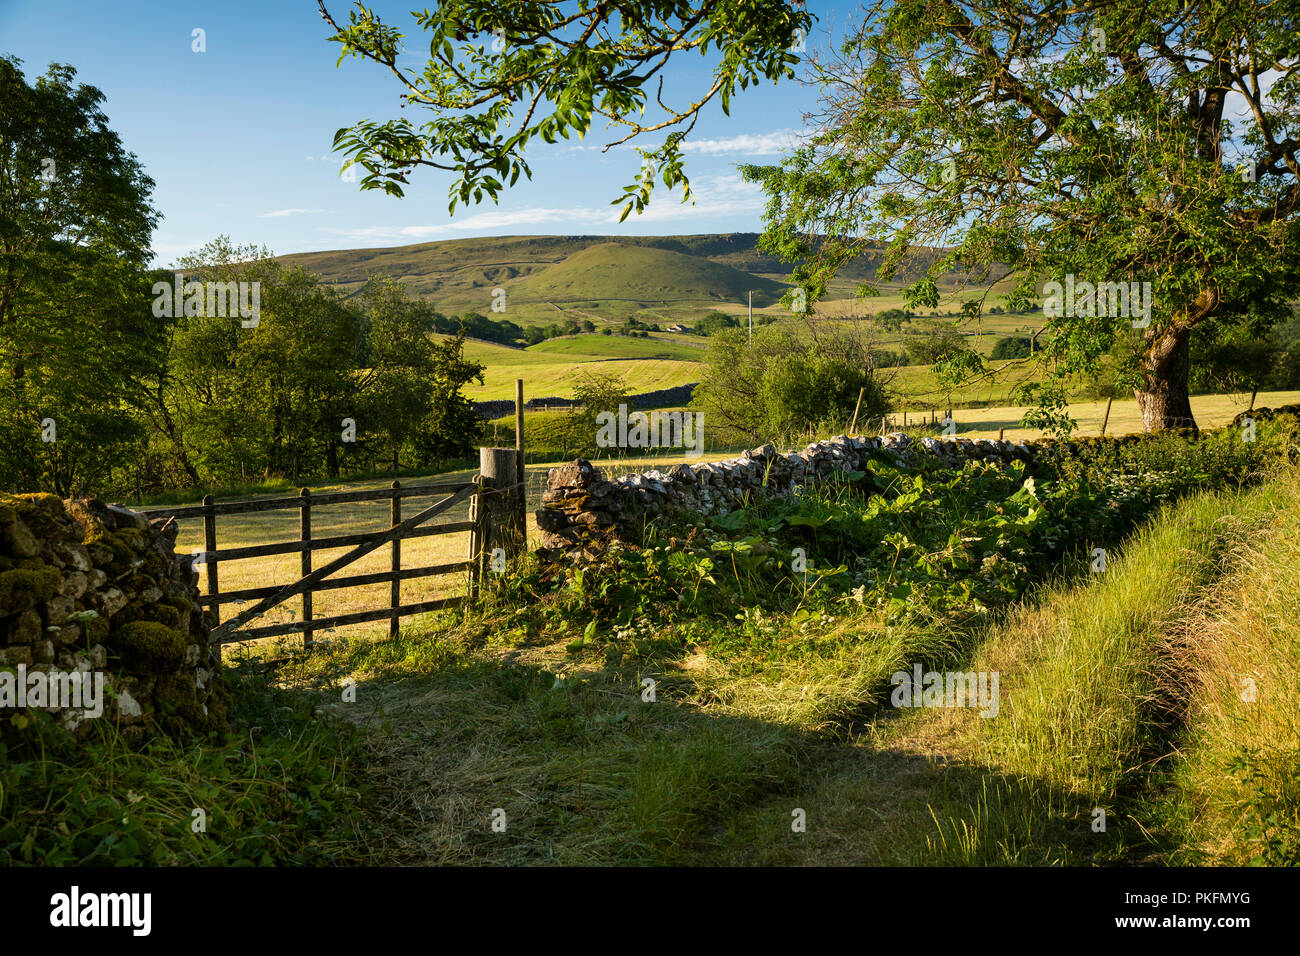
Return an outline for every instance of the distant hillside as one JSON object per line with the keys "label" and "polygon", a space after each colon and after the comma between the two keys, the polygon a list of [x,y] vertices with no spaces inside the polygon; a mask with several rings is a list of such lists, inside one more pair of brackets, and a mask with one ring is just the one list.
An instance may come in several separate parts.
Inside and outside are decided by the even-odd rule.
{"label": "distant hillside", "polygon": [[749,291],[755,292],[755,305],[766,306],[778,300],[786,288],[778,282],[688,253],[650,246],[631,245],[620,241],[593,245],[515,283],[508,291],[520,302],[575,302],[624,300],[647,305],[679,301],[744,301]]}
{"label": "distant hillside", "polygon": [[[279,256],[282,262],[301,266],[345,290],[357,290],[372,272],[391,276],[407,284],[413,293],[436,302],[444,313],[468,309],[484,310],[492,289],[499,287],[522,302],[620,300],[650,305],[667,301],[698,301],[703,307],[722,298],[740,302],[751,288],[756,292],[755,305],[767,304],[780,294],[778,281],[788,275],[792,267],[758,250],[756,233],[647,237],[578,236],[513,236],[458,239],[387,248],[339,250]],[[845,268],[843,278],[859,281],[874,274],[873,256]]]}

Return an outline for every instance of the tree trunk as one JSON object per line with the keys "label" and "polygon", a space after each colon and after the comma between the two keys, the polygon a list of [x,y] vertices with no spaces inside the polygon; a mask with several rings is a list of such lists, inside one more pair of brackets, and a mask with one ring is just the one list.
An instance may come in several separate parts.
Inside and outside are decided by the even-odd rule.
{"label": "tree trunk", "polygon": [[1175,428],[1197,428],[1190,405],[1188,382],[1190,366],[1190,329],[1172,329],[1152,343],[1142,360],[1143,386],[1135,392],[1145,431],[1150,432]]}

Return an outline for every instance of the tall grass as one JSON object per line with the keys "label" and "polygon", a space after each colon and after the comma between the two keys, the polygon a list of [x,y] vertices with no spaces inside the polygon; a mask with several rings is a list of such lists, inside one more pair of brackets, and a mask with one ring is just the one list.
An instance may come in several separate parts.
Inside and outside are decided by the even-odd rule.
{"label": "tall grass", "polygon": [[[1023,846],[1038,844],[1060,862],[1175,858],[1185,861],[1195,856],[1237,862],[1260,854],[1259,841],[1245,838],[1251,825],[1295,851],[1297,807],[1296,758],[1299,743],[1294,676],[1300,657],[1295,637],[1295,587],[1281,588],[1295,563],[1300,506],[1295,473],[1248,492],[1202,494],[1168,507],[1132,537],[1101,572],[1080,583],[1048,586],[1009,619],[993,628],[969,667],[1000,672],[1003,701],[998,717],[986,720],[948,712],[925,712],[917,722],[958,727],[947,754],[978,768],[986,792],[971,795],[970,786],[937,787],[931,798],[940,811],[928,844],[941,862],[1024,862]],[[1244,674],[1270,690],[1252,705],[1240,700]],[[1107,812],[1107,832],[1092,828],[1098,808]],[[926,730],[905,727],[901,740],[924,738]],[[1186,710],[1194,714],[1191,730],[1183,731]]]}
{"label": "tall grass", "polygon": [[377,848],[367,839],[362,821],[370,807],[366,771],[370,758],[370,746],[348,725],[319,716],[316,695],[277,690],[256,677],[233,675],[235,723],[229,735],[177,741],[160,735],[141,748],[132,745],[108,721],[95,721],[89,738],[77,743],[49,726],[49,717],[41,712],[20,732],[7,727],[0,742],[0,865],[343,865],[373,862]]}
{"label": "tall grass", "polygon": [[1266,522],[1267,532],[1247,541],[1231,575],[1207,593],[1171,646],[1172,674],[1187,701],[1187,729],[1171,779],[1166,810],[1179,849],[1174,858],[1183,863],[1300,865],[1300,650],[1300,591],[1295,574],[1300,565],[1300,477],[1299,473],[1280,483]]}

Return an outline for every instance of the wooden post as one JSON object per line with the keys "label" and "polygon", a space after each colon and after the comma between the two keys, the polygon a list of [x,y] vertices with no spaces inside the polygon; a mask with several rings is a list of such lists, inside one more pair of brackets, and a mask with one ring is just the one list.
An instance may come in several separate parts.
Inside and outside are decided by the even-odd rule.
{"label": "wooden post", "polygon": [[469,521],[471,525],[468,535],[467,559],[470,563],[467,579],[467,593],[471,601],[476,598],[482,575],[482,549],[481,520],[482,509],[481,496],[481,475],[474,475],[473,480],[476,487],[469,504]]}
{"label": "wooden post", "polygon": [[1257,386],[1252,390],[1248,411],[1253,411],[1254,403],[1256,399],[1258,389]]}
{"label": "wooden post", "polygon": [[861,405],[865,390],[865,387],[861,387],[858,396],[849,430],[849,436],[853,436],[855,432],[857,419],[860,411]]}
{"label": "wooden post", "polygon": [[[398,635],[400,624],[400,616],[395,612],[401,605],[400,594],[401,586],[399,580],[395,578],[390,584],[390,605],[394,612],[390,619],[389,626],[389,635],[391,639]],[[398,493],[401,487],[399,481],[395,480],[390,484],[393,491],[390,513],[391,526],[395,527],[401,523],[401,499]],[[398,572],[401,568],[401,539],[398,537],[393,539],[391,546],[391,571]]]}
{"label": "wooden post", "polygon": [[999,436],[998,440],[1002,442],[1004,434],[1005,427],[1000,427],[999,432]]}
{"label": "wooden post", "polygon": [[[527,528],[527,493],[525,460],[523,379],[516,379],[516,479],[520,484],[517,501],[518,516],[516,520],[526,540]],[[570,415],[574,409],[570,404]]]}
{"label": "wooden post", "polygon": [[517,453],[513,448],[480,448],[480,466],[482,501],[478,518],[484,523],[481,546],[489,562],[494,549],[503,548],[508,558],[518,554],[523,543],[518,517],[520,513],[516,500],[519,492],[516,476]]}
{"label": "wooden post", "polygon": [[[203,497],[202,503],[205,508],[204,519],[205,563],[208,592],[209,597],[219,593],[217,561],[211,556],[216,550],[216,516],[213,507],[213,497],[209,494]],[[217,623],[220,623],[220,606],[214,603],[211,607],[211,611]],[[221,657],[221,648],[218,644],[216,652],[219,661]]]}
{"label": "wooden post", "polygon": [[[310,549],[310,543],[312,536],[310,490],[304,486],[300,491],[300,539],[304,546],[301,554],[300,569],[304,577],[312,572],[312,553]],[[305,623],[313,619],[313,594],[310,588],[302,593],[302,619]],[[314,629],[307,629],[303,631],[304,648],[309,648],[313,642]]]}
{"label": "wooden post", "polygon": [[1113,396],[1109,396],[1108,399],[1100,434],[1103,436],[1105,435],[1112,404],[1113,400]]}

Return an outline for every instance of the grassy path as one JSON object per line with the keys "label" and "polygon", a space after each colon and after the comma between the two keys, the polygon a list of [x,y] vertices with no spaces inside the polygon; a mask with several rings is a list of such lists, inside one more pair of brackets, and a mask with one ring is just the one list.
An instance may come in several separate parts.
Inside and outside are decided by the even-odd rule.
{"label": "grassy path", "polygon": [[[1240,863],[1241,846],[1234,843],[1230,766],[1234,745],[1299,739],[1285,662],[1298,658],[1291,626],[1300,601],[1275,579],[1300,553],[1299,483],[1293,477],[1247,495],[1207,495],[1185,503],[1141,531],[1099,577],[1049,588],[1039,599],[984,636],[963,669],[1000,672],[1002,709],[992,720],[967,709],[929,708],[875,721],[810,776],[800,797],[808,814],[808,832],[798,841],[772,823],[789,800],[753,808],[724,859],[731,863],[870,864],[1057,864],[1189,862],[1189,854],[1216,851]],[[1255,708],[1236,696],[1242,674],[1267,674],[1274,701]],[[1277,780],[1292,780],[1284,804],[1295,817],[1294,751],[1277,768]],[[1193,829],[1192,818],[1217,811],[1217,832],[1207,840],[1203,820]],[[1106,831],[1095,829],[1098,808],[1106,812]],[[1198,639],[1217,631],[1219,640],[1208,646]],[[1225,611],[1234,626],[1221,627]]]}
{"label": "grassy path", "polygon": [[[473,622],[434,631],[410,628],[397,640],[342,643],[304,663],[299,681],[357,679],[360,706],[335,707],[378,732],[384,812],[374,830],[384,858],[398,863],[1003,864],[1144,864],[1250,860],[1243,827],[1258,817],[1262,852],[1285,853],[1300,833],[1300,731],[1294,674],[1300,655],[1292,622],[1300,618],[1300,598],[1287,583],[1300,556],[1300,477],[1292,474],[1251,492],[1199,495],[1165,511],[1109,558],[1107,570],[1050,583],[1006,620],[975,635],[891,631],[847,619],[809,632],[781,631],[772,644],[729,651],[708,641],[647,649],[575,654],[568,645],[579,634],[543,634]],[[993,719],[964,708],[889,709],[888,675],[916,659],[944,668],[1000,673],[1000,708]],[[1241,782],[1232,770],[1234,759],[1266,742],[1279,748],[1251,765],[1263,780]],[[1252,675],[1260,695],[1249,704],[1239,699],[1241,676]],[[655,701],[642,699],[645,677],[655,680]],[[1106,831],[1094,828],[1098,809],[1106,811]],[[492,829],[496,813],[504,813],[505,832]]]}

